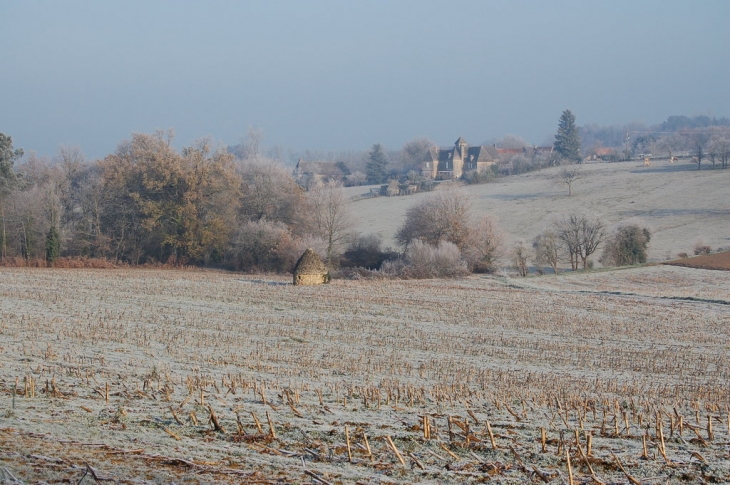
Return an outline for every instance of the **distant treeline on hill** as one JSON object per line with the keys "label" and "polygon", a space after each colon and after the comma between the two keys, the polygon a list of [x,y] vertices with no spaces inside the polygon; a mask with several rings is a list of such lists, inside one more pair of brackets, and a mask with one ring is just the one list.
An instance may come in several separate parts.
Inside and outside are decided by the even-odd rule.
{"label": "distant treeline on hill", "polygon": [[679,131],[685,129],[703,128],[717,126],[730,127],[730,119],[723,117],[720,118],[704,116],[687,117],[682,115],[683,116],[670,116],[666,121],[661,124],[661,131]]}
{"label": "distant treeline on hill", "polygon": [[619,159],[626,159],[644,154],[651,154],[670,157],[680,152],[689,153],[701,160],[706,157],[712,159],[725,140],[730,140],[730,119],[726,117],[693,116],[675,115],[660,124],[648,126],[639,122],[634,122],[617,125],[601,126],[594,124],[586,124],[580,128],[581,143],[584,156],[589,156],[600,152],[599,148],[616,148],[615,156]]}

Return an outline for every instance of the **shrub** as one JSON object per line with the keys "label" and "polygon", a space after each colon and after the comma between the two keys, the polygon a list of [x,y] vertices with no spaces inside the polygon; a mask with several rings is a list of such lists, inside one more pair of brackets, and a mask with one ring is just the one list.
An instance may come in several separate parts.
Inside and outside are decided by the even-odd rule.
{"label": "shrub", "polygon": [[543,272],[542,267],[546,266],[550,266],[553,270],[555,274],[559,274],[559,264],[564,252],[563,244],[555,230],[547,229],[534,238],[533,245],[535,253],[535,263],[538,268],[538,272]]}
{"label": "shrub", "polygon": [[233,244],[227,256],[230,265],[234,270],[252,272],[258,271],[269,272],[290,272],[303,252],[308,248],[314,249],[321,257],[326,254],[326,243],[319,238],[309,236],[301,238],[292,236],[287,226],[283,223],[264,220],[248,221],[242,225],[235,236]]}
{"label": "shrub", "polygon": [[396,259],[384,261],[379,272],[381,274],[386,278],[407,278],[407,268],[406,263],[401,257]]}
{"label": "shrub", "polygon": [[474,223],[470,199],[454,190],[440,190],[428,196],[408,210],[406,219],[396,235],[398,242],[408,250],[413,242],[420,241],[435,247],[442,242],[453,243],[461,253],[469,271],[483,273],[494,272],[498,261],[502,255],[505,238],[495,219],[489,216],[483,217],[478,223]]}
{"label": "shrub", "polygon": [[605,245],[600,261],[605,266],[624,266],[645,263],[647,259],[647,250],[651,235],[648,228],[641,227],[637,224],[627,224],[618,227],[608,239]]}
{"label": "shrub", "polygon": [[693,249],[694,255],[707,255],[711,253],[711,247],[707,245],[700,241],[695,244]]}
{"label": "shrub", "polygon": [[465,196],[453,190],[444,190],[430,195],[409,209],[406,214],[406,220],[396,234],[397,242],[407,248],[413,240],[421,240],[436,246],[441,240],[451,242],[461,249],[467,244],[470,234],[470,224],[469,217],[471,206],[470,200]]}
{"label": "shrub", "polygon": [[482,184],[489,183],[495,177],[494,173],[490,168],[485,170],[476,170],[465,173],[462,178],[466,184]]}
{"label": "shrub", "polygon": [[381,250],[381,240],[376,234],[360,235],[348,248],[345,252],[340,262],[340,267],[360,267],[368,269],[380,269],[383,262],[389,259],[397,259],[398,255],[389,249]]}
{"label": "shrub", "polygon": [[482,218],[479,223],[471,228],[468,240],[465,246],[462,250],[463,255],[468,264],[470,271],[476,273],[493,273],[497,268],[497,264],[499,260],[503,255],[503,250],[506,238],[495,218],[488,215]]}
{"label": "shrub", "polygon": [[249,221],[242,224],[234,238],[233,245],[229,258],[235,270],[242,271],[277,271],[281,269],[278,260],[277,249],[281,240],[287,235],[288,230],[285,224],[262,219],[255,221]]}
{"label": "shrub", "polygon": [[400,193],[399,183],[397,179],[392,179],[389,183],[386,190],[386,195],[390,197],[399,195]]}
{"label": "shrub", "polygon": [[527,264],[528,250],[526,246],[523,241],[519,241],[512,247],[512,258],[513,264],[519,275],[525,277],[529,274],[529,269]]}
{"label": "shrub", "polygon": [[445,241],[440,242],[435,246],[419,240],[415,240],[410,244],[405,256],[406,264],[405,272],[406,276],[419,279],[428,278],[451,278],[464,276],[468,274],[467,262],[462,259],[460,250],[455,244]]}

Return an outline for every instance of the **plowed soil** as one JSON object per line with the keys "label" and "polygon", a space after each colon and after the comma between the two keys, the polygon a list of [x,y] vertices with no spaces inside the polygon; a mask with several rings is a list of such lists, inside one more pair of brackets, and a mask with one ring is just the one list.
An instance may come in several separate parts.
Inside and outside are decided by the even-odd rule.
{"label": "plowed soil", "polygon": [[730,251],[726,251],[713,254],[681,259],[665,263],[665,264],[702,269],[730,271]]}

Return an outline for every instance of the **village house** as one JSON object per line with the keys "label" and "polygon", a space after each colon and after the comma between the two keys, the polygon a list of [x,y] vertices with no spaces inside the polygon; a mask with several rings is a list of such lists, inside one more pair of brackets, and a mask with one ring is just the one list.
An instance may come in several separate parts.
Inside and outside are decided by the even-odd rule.
{"label": "village house", "polygon": [[425,159],[420,165],[421,175],[426,178],[441,179],[457,179],[471,171],[481,171],[486,169],[497,162],[497,151],[492,147],[478,146],[470,147],[463,137],[459,137],[452,148],[432,148]]}

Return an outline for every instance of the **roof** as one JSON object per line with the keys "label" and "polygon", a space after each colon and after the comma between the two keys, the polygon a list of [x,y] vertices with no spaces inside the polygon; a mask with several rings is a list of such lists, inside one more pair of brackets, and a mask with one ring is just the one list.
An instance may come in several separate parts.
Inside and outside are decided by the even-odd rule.
{"label": "roof", "polygon": [[435,162],[439,160],[440,154],[440,149],[437,147],[431,147],[428,152],[428,154],[425,161],[431,162]]}
{"label": "roof", "polygon": [[459,137],[454,146],[447,148],[442,148],[432,147],[429,151],[425,161],[438,163],[439,171],[451,171],[453,167],[446,168],[446,162],[454,161],[454,157],[460,159],[460,152],[456,149],[460,143],[467,144],[467,148],[464,161],[472,163],[490,163],[494,162],[498,156],[498,150],[492,147],[478,146],[469,147],[463,137]]}
{"label": "roof", "polygon": [[493,161],[497,156],[496,150],[489,151],[491,150],[488,147],[482,146],[477,147],[469,147],[467,154],[467,160],[471,161],[471,157],[473,154],[475,162],[488,162]]}
{"label": "roof", "polygon": [[294,274],[325,274],[329,272],[321,259],[313,249],[309,248],[308,247],[299,259],[296,264],[293,271]]}
{"label": "roof", "polygon": [[526,153],[527,148],[498,148],[496,149],[499,155],[513,155],[522,154]]}

